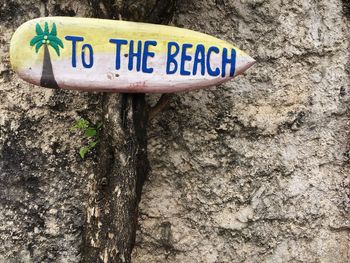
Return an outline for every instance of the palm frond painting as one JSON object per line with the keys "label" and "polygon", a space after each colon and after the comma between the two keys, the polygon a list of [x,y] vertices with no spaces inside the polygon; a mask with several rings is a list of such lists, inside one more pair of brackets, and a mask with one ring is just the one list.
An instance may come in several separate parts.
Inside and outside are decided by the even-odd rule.
{"label": "palm frond painting", "polygon": [[44,48],[44,55],[42,73],[40,84],[42,86],[52,88],[59,88],[54,76],[51,59],[50,55],[49,46],[55,51],[58,56],[60,56],[60,48],[64,48],[63,42],[57,36],[57,28],[55,23],[52,24],[51,32],[49,29],[49,26],[47,22],[45,22],[43,30],[38,22],[35,28],[36,36],[33,37],[30,42],[30,46],[35,46],[35,52],[38,53],[43,46]]}

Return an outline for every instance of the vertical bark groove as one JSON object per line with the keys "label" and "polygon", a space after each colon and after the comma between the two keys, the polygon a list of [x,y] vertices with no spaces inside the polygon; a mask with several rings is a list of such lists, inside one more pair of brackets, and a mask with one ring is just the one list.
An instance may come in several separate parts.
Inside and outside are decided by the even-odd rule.
{"label": "vertical bark groove", "polygon": [[145,99],[145,94],[136,94],[132,96],[133,121],[133,123],[135,130],[135,135],[139,148],[137,149],[136,158],[137,162],[136,163],[137,178],[136,185],[136,190],[137,204],[141,201],[142,188],[147,178],[148,173],[149,169],[149,164],[147,156],[147,128],[148,114],[147,107]]}

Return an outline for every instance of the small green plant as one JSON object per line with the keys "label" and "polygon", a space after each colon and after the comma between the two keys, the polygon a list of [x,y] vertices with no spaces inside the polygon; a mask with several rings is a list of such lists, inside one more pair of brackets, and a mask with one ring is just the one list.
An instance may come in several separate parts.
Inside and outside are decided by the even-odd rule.
{"label": "small green plant", "polygon": [[87,153],[93,150],[99,142],[99,131],[100,131],[102,127],[102,123],[98,123],[95,125],[93,125],[88,121],[82,118],[77,121],[76,122],[70,129],[71,132],[80,132],[85,140],[86,141],[86,145],[80,148],[79,153],[82,159],[84,159]]}

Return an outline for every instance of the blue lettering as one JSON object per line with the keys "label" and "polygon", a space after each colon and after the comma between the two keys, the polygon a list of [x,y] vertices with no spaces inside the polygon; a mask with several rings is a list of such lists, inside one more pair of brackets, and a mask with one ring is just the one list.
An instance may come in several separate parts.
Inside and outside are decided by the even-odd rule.
{"label": "blue lettering", "polygon": [[[91,68],[93,65],[93,50],[91,45],[89,44],[84,44],[82,47],[82,54],[81,52],[82,63],[85,68]],[[90,63],[88,64],[86,63],[85,58],[85,49],[86,47],[89,51],[89,59]]]}
{"label": "blue lettering", "polygon": [[[167,58],[166,73],[169,74],[173,74],[177,71],[178,67],[178,64],[175,58],[179,53],[180,47],[179,49],[179,45],[175,42],[170,42],[168,43]],[[171,71],[170,67],[172,63],[174,65],[174,69],[172,70]],[[172,47],[176,48],[175,49],[175,50],[172,54]]]}
{"label": "blue lettering", "polygon": [[147,73],[151,73],[153,72],[153,68],[147,68],[147,61],[148,57],[154,57],[155,55],[155,53],[148,50],[149,46],[156,46],[157,44],[157,42],[155,41],[145,41],[144,46],[144,50],[142,60],[142,72]]}
{"label": "blue lettering", "polygon": [[186,52],[188,48],[192,48],[194,46],[191,44],[183,44],[182,47],[181,57],[181,61],[180,74],[186,76],[191,75],[191,72],[186,70],[185,69],[185,62],[187,61],[191,61],[192,57],[186,54]]}
{"label": "blue lettering", "polygon": [[119,39],[110,39],[109,42],[112,43],[116,44],[116,56],[115,69],[118,70],[121,68],[121,47],[122,45],[126,45],[128,42],[127,40]]}
{"label": "blue lettering", "polygon": [[137,50],[138,51],[134,52],[134,42],[135,41],[131,40],[129,46],[129,60],[128,67],[129,71],[133,70],[134,66],[133,67],[134,57],[136,57],[136,70],[139,72],[141,68],[141,64],[142,48],[142,42],[140,41],[138,41]]}
{"label": "blue lettering", "polygon": [[209,75],[212,76],[219,76],[220,74],[220,69],[218,68],[217,67],[214,71],[211,67],[210,61],[211,53],[213,52],[217,54],[219,54],[220,50],[216,47],[211,47],[208,49],[207,58],[207,70]]}
{"label": "blue lettering", "polygon": [[76,43],[79,42],[80,42],[84,40],[84,38],[79,36],[66,36],[65,39],[69,41],[72,41],[72,67],[76,68]]}
{"label": "blue lettering", "polygon": [[227,48],[223,48],[222,61],[222,72],[221,76],[224,77],[225,77],[226,73],[226,65],[229,64],[231,65],[230,70],[230,77],[233,77],[235,73],[236,61],[236,51],[235,49],[231,49],[231,58],[229,58],[227,57],[228,53]]}
{"label": "blue lettering", "polygon": [[205,74],[205,47],[201,44],[199,44],[196,48],[196,50],[194,58],[193,75],[196,75],[197,73],[198,64],[202,65],[201,66],[201,75],[204,76]]}

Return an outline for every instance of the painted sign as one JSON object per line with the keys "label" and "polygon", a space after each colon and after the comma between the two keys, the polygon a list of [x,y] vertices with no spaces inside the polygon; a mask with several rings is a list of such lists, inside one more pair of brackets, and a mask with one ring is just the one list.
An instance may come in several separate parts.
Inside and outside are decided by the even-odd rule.
{"label": "painted sign", "polygon": [[227,42],[205,34],[185,29],[167,26],[132,22],[85,18],[59,17],[46,17],[28,21],[18,28],[12,38],[10,48],[10,56],[13,69],[25,80],[36,85],[52,88],[73,89],[91,91],[126,92],[157,92],[162,93],[182,91],[201,88],[216,85],[226,81],[242,73],[254,64],[255,60],[242,51]]}

